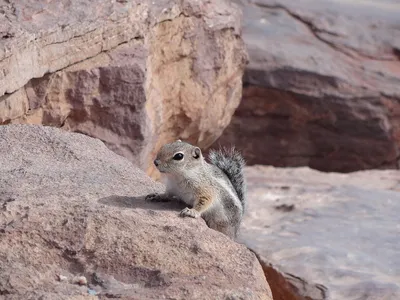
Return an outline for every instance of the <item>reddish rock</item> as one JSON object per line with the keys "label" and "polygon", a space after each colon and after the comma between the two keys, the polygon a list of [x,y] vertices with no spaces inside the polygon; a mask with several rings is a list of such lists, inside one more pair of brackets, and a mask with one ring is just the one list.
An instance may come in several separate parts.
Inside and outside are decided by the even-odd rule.
{"label": "reddish rock", "polygon": [[382,168],[399,168],[400,144],[400,39],[395,37],[400,36],[400,7],[396,1],[375,2],[351,1],[311,1],[268,0],[246,1],[239,1],[244,12],[244,24],[243,35],[249,52],[250,62],[245,72],[243,99],[229,126],[212,147],[235,145],[243,151],[249,164],[270,164],[276,166],[309,166],[318,170],[347,172],[361,169]]}
{"label": "reddish rock", "polygon": [[56,128],[28,125],[0,125],[0,294],[3,299],[98,299],[111,298],[134,299],[237,299],[272,300],[270,290],[256,256],[243,245],[234,242],[224,235],[207,227],[202,219],[183,219],[178,216],[180,207],[171,203],[155,204],[144,200],[144,196],[153,192],[162,192],[163,186],[154,182],[144,173],[124,158],[112,152],[100,141],[81,134],[65,132]]}

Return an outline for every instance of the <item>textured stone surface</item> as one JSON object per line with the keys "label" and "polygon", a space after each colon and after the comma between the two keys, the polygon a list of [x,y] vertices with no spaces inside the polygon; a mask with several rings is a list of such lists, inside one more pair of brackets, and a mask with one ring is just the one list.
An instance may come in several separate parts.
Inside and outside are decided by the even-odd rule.
{"label": "textured stone surface", "polygon": [[87,1],[0,1],[0,33],[0,118],[0,124],[23,123],[50,125],[100,138],[112,150],[130,159],[144,169],[148,167],[149,157],[164,143],[180,137],[204,147],[209,146],[229,123],[232,115],[240,100],[242,89],[242,76],[247,57],[240,34],[241,22],[241,12],[228,1],[210,1],[204,4],[193,0],[177,1],[173,0],[151,1],[107,1],[103,0]]}
{"label": "textured stone surface", "polygon": [[348,174],[322,173],[305,167],[281,169],[270,167],[254,166],[246,168],[249,196],[248,211],[243,224],[241,239],[261,257],[266,275],[275,299],[314,299],[376,300],[381,299],[393,300],[400,299],[400,239],[400,229],[398,213],[400,209],[400,176],[398,171],[389,170],[381,171],[362,171]]}
{"label": "textured stone surface", "polygon": [[[80,134],[64,132],[56,128],[24,125],[7,125],[0,128],[0,294],[7,299],[96,299],[100,298],[149,299],[271,299],[269,288],[257,259],[246,247],[207,227],[202,219],[183,219],[178,217],[178,206],[145,202],[142,197],[148,193],[162,190],[162,186],[154,182],[124,158],[112,152],[100,141]],[[90,286],[80,286],[70,282],[74,276],[85,275]],[[66,276],[66,281],[59,281],[59,275]]]}
{"label": "textured stone surface", "polygon": [[243,36],[247,45],[250,61],[245,73],[243,99],[229,127],[215,145],[239,144],[250,164],[271,164],[275,166],[309,166],[320,170],[345,172],[373,168],[399,168],[400,149],[400,7],[397,1],[359,1],[303,0],[299,1],[281,0],[264,0],[240,1],[244,14]]}

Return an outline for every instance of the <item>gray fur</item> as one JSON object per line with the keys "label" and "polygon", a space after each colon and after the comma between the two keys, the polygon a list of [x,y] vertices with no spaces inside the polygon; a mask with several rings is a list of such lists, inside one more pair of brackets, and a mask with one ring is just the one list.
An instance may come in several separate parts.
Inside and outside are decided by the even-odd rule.
{"label": "gray fur", "polygon": [[242,204],[243,210],[244,212],[246,208],[246,201],[245,197],[246,191],[246,182],[244,177],[243,170],[245,165],[245,161],[241,154],[233,148],[229,149],[215,150],[210,151],[209,155],[209,159],[211,163],[220,169],[225,173],[235,190]]}
{"label": "gray fur", "polygon": [[[199,148],[185,142],[177,141],[172,143],[164,145],[158,153],[155,161],[158,169],[161,173],[166,175],[167,182],[166,191],[166,195],[169,197],[173,195],[190,206],[193,206],[199,194],[211,195],[212,199],[212,204],[206,209],[200,213],[192,209],[186,208],[179,214],[183,216],[196,217],[201,216],[206,222],[209,227],[221,232],[233,238],[236,237],[240,226],[244,211],[245,203],[245,183],[243,173],[244,161],[241,155],[233,149],[229,151],[213,151],[210,155],[211,164],[206,162]],[[176,160],[174,157],[178,152],[183,154],[183,159]],[[163,198],[155,195],[149,195],[149,199],[157,200]]]}

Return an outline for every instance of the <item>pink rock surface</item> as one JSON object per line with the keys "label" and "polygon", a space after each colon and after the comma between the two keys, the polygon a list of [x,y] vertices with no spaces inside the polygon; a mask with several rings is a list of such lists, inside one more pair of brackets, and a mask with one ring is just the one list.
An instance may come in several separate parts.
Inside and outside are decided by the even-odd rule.
{"label": "pink rock surface", "polygon": [[[125,299],[272,299],[270,290],[256,256],[243,245],[234,242],[224,235],[207,227],[202,219],[179,219],[179,205],[146,203],[143,197],[149,193],[162,191],[162,185],[154,182],[144,173],[124,158],[112,152],[99,140],[75,133],[68,133],[56,128],[28,125],[0,125],[0,294],[3,299],[98,299],[119,297]],[[74,283],[75,278],[84,275],[89,285],[81,285]]]}

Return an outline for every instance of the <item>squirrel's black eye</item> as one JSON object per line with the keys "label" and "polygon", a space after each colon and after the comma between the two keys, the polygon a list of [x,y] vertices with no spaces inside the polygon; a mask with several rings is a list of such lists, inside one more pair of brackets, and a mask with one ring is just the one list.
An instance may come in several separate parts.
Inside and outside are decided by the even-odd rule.
{"label": "squirrel's black eye", "polygon": [[182,153],[176,153],[173,157],[174,160],[182,160],[184,156]]}

